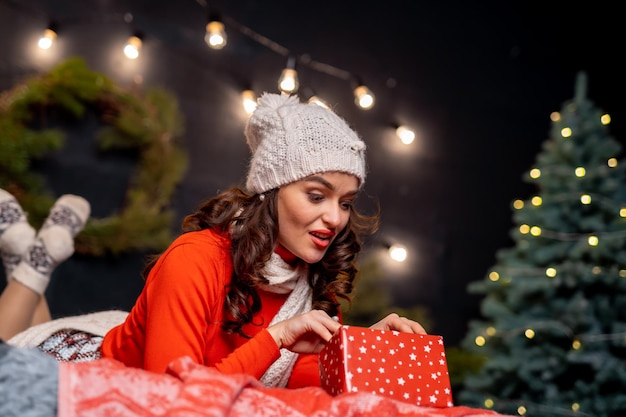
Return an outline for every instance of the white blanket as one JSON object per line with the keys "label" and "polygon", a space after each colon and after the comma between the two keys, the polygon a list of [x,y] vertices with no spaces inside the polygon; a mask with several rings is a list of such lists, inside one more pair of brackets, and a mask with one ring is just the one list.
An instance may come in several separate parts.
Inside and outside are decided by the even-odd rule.
{"label": "white blanket", "polygon": [[118,310],[108,310],[81,315],[71,316],[55,319],[29,328],[9,339],[7,343],[15,346],[24,347],[36,347],[53,334],[64,329],[72,329],[91,333],[97,336],[103,336],[113,327],[124,322],[129,312]]}

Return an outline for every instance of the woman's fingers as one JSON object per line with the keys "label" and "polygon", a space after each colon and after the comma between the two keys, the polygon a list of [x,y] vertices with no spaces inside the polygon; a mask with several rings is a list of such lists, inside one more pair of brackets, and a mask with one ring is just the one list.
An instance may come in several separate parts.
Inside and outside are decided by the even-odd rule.
{"label": "woman's fingers", "polygon": [[314,310],[276,324],[267,329],[273,337],[279,347],[283,347],[298,353],[317,353],[321,348],[341,326],[338,322],[334,320],[323,311],[319,310]]}
{"label": "woman's fingers", "polygon": [[417,322],[412,320],[405,317],[400,317],[397,313],[392,313],[387,316],[378,322],[371,326],[371,328],[383,330],[392,330],[409,333],[422,334],[427,334],[424,328]]}
{"label": "woman's fingers", "polygon": [[[297,353],[318,353],[339,329],[342,324],[321,310],[313,310],[276,324],[267,328],[279,347],[288,349]],[[370,327],[382,330],[391,330],[408,333],[427,334],[424,328],[417,322],[405,317],[400,317],[397,313],[392,313]]]}

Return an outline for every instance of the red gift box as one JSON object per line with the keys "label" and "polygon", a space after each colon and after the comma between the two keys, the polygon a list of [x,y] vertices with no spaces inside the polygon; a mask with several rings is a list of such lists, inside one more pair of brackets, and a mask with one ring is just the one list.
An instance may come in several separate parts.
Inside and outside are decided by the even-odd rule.
{"label": "red gift box", "polygon": [[346,392],[367,392],[422,406],[444,408],[453,406],[452,395],[442,336],[432,335],[423,335],[380,330],[343,325],[322,350],[319,357],[320,374],[322,386],[331,396]]}

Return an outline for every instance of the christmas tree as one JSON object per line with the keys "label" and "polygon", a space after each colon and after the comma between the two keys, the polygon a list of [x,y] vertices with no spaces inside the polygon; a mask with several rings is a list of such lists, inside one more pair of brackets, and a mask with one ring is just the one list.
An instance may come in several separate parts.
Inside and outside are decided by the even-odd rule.
{"label": "christmas tree", "polygon": [[464,349],[482,356],[486,360],[479,372],[466,377],[458,397],[461,403],[512,414],[547,417],[555,416],[610,417],[626,416],[626,163],[617,160],[622,146],[608,133],[609,115],[601,112],[586,96],[586,76],[582,72],[577,79],[574,99],[565,103],[559,113],[552,113],[550,135],[525,178],[538,192],[526,200],[513,201],[513,220],[516,226],[512,231],[513,247],[501,249],[496,253],[496,263],[483,280],[471,283],[468,288],[471,293],[486,295],[480,304],[482,320],[471,320],[468,333],[462,343]]}

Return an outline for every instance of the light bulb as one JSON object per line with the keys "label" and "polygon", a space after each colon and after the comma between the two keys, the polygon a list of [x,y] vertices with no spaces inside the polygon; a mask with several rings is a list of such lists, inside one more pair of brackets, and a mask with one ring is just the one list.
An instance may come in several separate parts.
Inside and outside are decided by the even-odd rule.
{"label": "light bulb", "polygon": [[204,39],[207,44],[210,48],[218,50],[223,48],[227,43],[227,37],[223,23],[219,21],[210,21],[206,26],[206,33]]}
{"label": "light bulb", "polygon": [[396,128],[396,134],[403,144],[408,145],[412,143],[414,141],[415,137],[415,132],[411,129],[405,126],[400,126]]}
{"label": "light bulb", "polygon": [[313,104],[315,104],[321,107],[328,109],[330,109],[330,107],[325,101],[314,95],[309,98],[308,103]]}
{"label": "light bulb", "polygon": [[136,59],[139,55],[140,50],[142,46],[142,41],[140,37],[136,36],[131,36],[128,40],[124,48],[124,54],[130,59]]}
{"label": "light bulb", "polygon": [[298,75],[296,69],[296,60],[295,56],[289,56],[286,67],[282,72],[278,82],[278,87],[281,92],[289,94],[297,92],[299,85]]}
{"label": "light bulb", "polygon": [[247,114],[252,114],[256,108],[257,104],[256,96],[252,90],[244,90],[242,93],[242,99],[244,110],[245,110]]}
{"label": "light bulb", "polygon": [[56,39],[57,35],[57,33],[53,30],[49,28],[47,28],[42,35],[39,40],[38,43],[39,48],[46,50],[50,48],[53,44]]}
{"label": "light bulb", "polygon": [[375,98],[373,94],[365,85],[360,85],[354,89],[355,102],[361,109],[367,110],[373,107],[375,102]]}
{"label": "light bulb", "polygon": [[279,80],[279,88],[282,92],[287,93],[293,93],[298,90],[299,84],[297,73],[296,69],[286,68],[283,71]]}
{"label": "light bulb", "polygon": [[406,260],[407,256],[407,251],[405,247],[396,244],[389,247],[389,255],[394,261],[399,262],[403,262]]}

